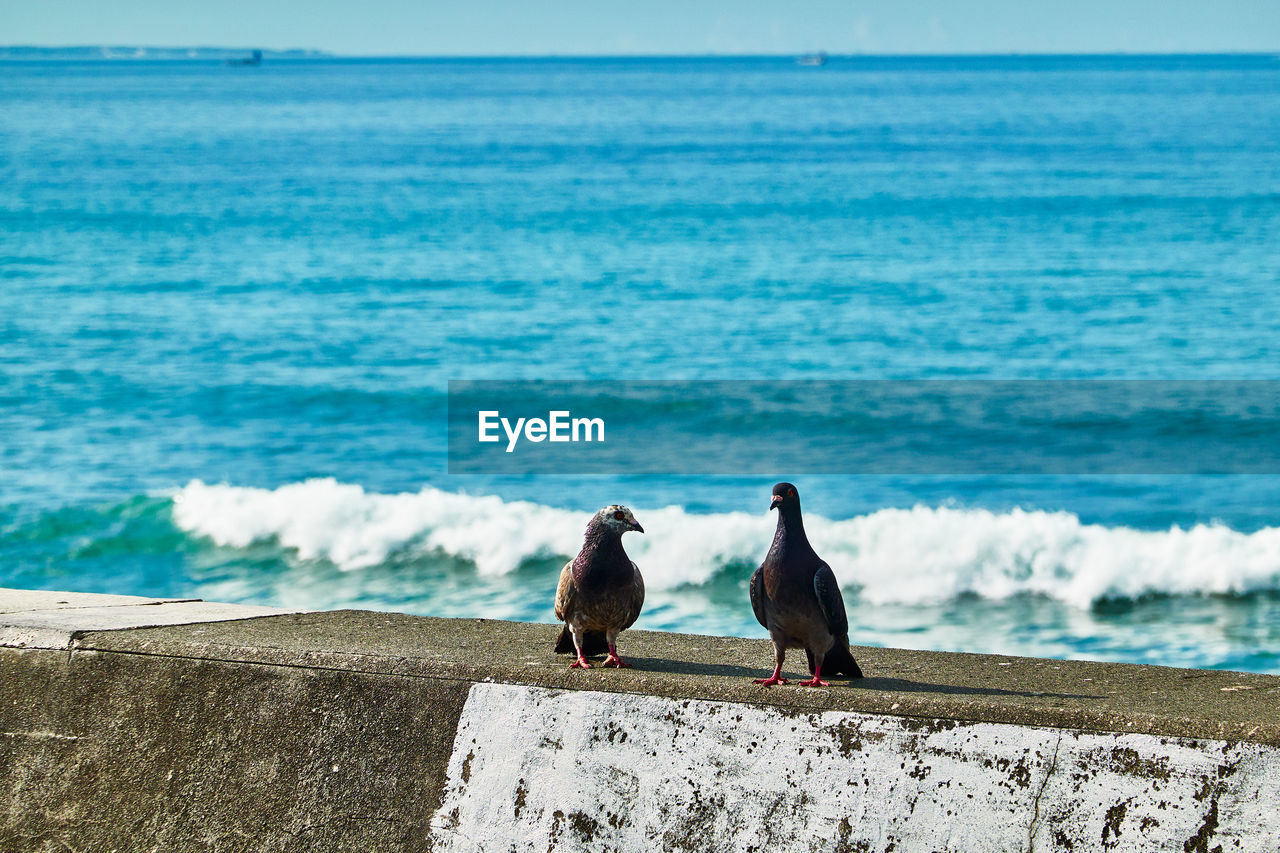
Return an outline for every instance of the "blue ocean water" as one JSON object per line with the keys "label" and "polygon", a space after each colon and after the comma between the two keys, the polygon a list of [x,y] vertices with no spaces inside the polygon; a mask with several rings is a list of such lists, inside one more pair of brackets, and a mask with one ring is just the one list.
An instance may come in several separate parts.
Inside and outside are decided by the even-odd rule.
{"label": "blue ocean water", "polygon": [[[641,627],[758,636],[744,584],[770,538],[769,478],[668,476],[450,477],[445,468],[445,392],[448,379],[720,379],[983,378],[1280,379],[1280,61],[1270,56],[1160,57],[836,58],[820,69],[781,58],[268,62],[256,69],[201,62],[5,62],[0,65],[0,585],[550,621],[555,575],[594,507],[625,501],[650,532],[628,544],[651,587]],[[843,583],[856,642],[1280,672],[1280,477],[886,477],[799,477],[813,539]]]}

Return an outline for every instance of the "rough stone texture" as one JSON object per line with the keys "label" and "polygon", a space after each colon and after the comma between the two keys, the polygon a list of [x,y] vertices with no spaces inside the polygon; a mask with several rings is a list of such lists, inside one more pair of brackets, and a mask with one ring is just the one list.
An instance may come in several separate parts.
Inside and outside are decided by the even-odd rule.
{"label": "rough stone texture", "polygon": [[[89,634],[77,641],[77,647],[414,675],[442,676],[470,681],[502,681],[540,686],[765,704],[808,711],[845,710],[900,716],[1024,724],[1092,731],[1139,732],[1168,736],[1243,740],[1280,747],[1280,677],[1219,671],[859,647],[853,650],[868,677],[857,682],[833,678],[831,689],[808,689],[793,684],[765,689],[750,682],[771,670],[772,650],[769,641],[640,631],[625,631],[618,646],[634,670],[569,670],[569,656],[551,654],[558,626],[461,619],[446,620],[359,611],[332,611],[235,622]],[[792,656],[783,674],[802,676],[803,655],[797,668]]]}
{"label": "rough stone texture", "polygon": [[385,676],[283,666],[260,666],[143,655],[0,649],[0,851],[244,851],[389,851],[426,849],[426,825],[436,806],[467,685],[455,681]]}
{"label": "rough stone texture", "polygon": [[613,850],[722,851],[798,850],[851,851],[942,851],[1107,850],[1152,853],[1177,849],[1280,850],[1280,750],[1272,747],[1127,734],[1086,734],[1036,727],[876,716],[847,712],[804,713],[742,704],[481,684],[473,687],[460,722],[443,803],[432,824],[436,850],[463,851],[526,849],[577,851]]}

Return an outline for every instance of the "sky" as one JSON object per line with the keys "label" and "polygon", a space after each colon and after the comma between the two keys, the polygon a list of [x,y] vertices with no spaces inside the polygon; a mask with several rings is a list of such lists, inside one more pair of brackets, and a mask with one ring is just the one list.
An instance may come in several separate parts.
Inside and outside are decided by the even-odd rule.
{"label": "sky", "polygon": [[1201,52],[1280,52],[1280,0],[907,0],[483,0],[216,0],[0,0],[0,45],[61,45],[211,46],[315,49],[346,55],[373,56],[755,54],[782,54],[821,50],[838,54]]}

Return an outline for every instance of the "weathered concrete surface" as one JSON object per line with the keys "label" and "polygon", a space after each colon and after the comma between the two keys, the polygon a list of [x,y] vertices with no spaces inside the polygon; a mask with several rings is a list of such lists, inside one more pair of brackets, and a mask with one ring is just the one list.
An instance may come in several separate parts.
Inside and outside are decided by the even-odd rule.
{"label": "weathered concrete surface", "polygon": [[[768,669],[768,642],[627,631],[620,646],[635,670],[568,670],[567,658],[550,653],[557,627],[344,611],[112,631],[78,628],[63,650],[0,648],[0,851],[422,850],[437,846],[457,849],[481,838],[495,849],[604,850],[748,850],[773,839],[772,849],[915,850],[1280,850],[1276,776],[1280,762],[1280,678],[1232,673],[877,649],[855,650],[869,678],[819,691],[792,685],[768,689],[749,683]],[[23,616],[0,612],[0,627]],[[683,818],[706,816],[702,830]]]}
{"label": "weathered concrete surface", "polygon": [[[87,634],[76,642],[79,648],[331,668],[406,675],[433,675],[469,681],[503,681],[541,686],[773,705],[804,711],[843,710],[914,717],[1024,724],[1074,729],[1239,740],[1280,746],[1280,677],[1205,670],[857,647],[854,652],[868,677],[858,682],[834,680],[831,689],[807,689],[792,685],[764,689],[750,682],[771,670],[772,649],[768,641],[628,630],[618,646],[634,670],[569,670],[567,657],[548,653],[559,627],[483,620],[445,620],[361,611],[333,611],[220,624],[178,626],[139,631]],[[791,657],[783,673],[800,676],[805,662],[801,655],[798,669]]]}
{"label": "weathered concrete surface", "polygon": [[384,851],[425,849],[428,820],[437,806],[458,718],[469,685],[457,681],[386,676],[287,666],[249,666],[171,657],[0,649],[0,851],[213,851],[231,853],[267,851]]}
{"label": "weathered concrete surface", "polygon": [[0,588],[0,614],[20,613],[28,611],[136,605],[153,604],[168,602],[191,601],[195,599],[169,598],[157,598],[134,596]]}
{"label": "weathered concrete surface", "polygon": [[155,599],[142,597],[19,590],[0,588],[0,647],[66,649],[78,635],[91,630],[103,630],[240,619],[299,612],[276,608],[207,602],[196,599]]}
{"label": "weathered concrete surface", "polygon": [[461,719],[443,804],[432,824],[438,850],[471,851],[522,849],[797,850],[920,850],[924,851],[1119,850],[1152,853],[1179,849],[1280,850],[1280,752],[1271,747],[1126,734],[1091,734],[1027,726],[914,719],[842,712],[798,714],[746,704],[538,689],[515,685],[480,684],[473,687]]}

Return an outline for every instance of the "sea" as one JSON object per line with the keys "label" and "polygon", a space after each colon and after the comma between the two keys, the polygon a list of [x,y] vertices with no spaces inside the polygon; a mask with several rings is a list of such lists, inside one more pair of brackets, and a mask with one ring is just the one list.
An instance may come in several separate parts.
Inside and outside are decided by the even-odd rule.
{"label": "sea", "polygon": [[682,380],[1280,379],[1280,56],[831,57],[825,67],[799,67],[792,57],[537,59],[268,59],[256,68],[205,60],[0,61],[0,586],[550,622],[556,576],[597,507],[628,504],[647,531],[624,539],[649,588],[639,628],[763,638],[748,603],[747,581],[773,536],[772,482],[789,478],[801,489],[810,538],[841,581],[856,644],[1280,673],[1280,477],[1269,474],[769,474],[448,474],[445,422],[448,380]]}

